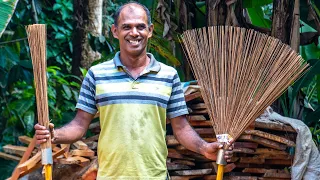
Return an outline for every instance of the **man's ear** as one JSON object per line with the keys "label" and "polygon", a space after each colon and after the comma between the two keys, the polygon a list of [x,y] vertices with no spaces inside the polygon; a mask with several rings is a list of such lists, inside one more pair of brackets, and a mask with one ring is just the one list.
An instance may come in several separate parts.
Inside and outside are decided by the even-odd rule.
{"label": "man's ear", "polygon": [[113,23],[111,29],[113,36],[113,37],[118,39],[117,28]]}
{"label": "man's ear", "polygon": [[148,27],[149,31],[148,38],[152,37],[153,32],[154,28],[154,25],[152,24]]}

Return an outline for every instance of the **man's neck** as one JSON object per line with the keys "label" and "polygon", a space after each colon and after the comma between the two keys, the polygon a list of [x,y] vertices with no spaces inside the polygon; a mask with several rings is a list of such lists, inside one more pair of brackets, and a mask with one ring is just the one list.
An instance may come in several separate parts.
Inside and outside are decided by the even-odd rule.
{"label": "man's neck", "polygon": [[122,55],[120,51],[120,58],[121,62],[130,72],[135,78],[147,67],[150,62],[150,58],[148,57],[146,53],[144,53],[139,56],[130,56],[123,54]]}

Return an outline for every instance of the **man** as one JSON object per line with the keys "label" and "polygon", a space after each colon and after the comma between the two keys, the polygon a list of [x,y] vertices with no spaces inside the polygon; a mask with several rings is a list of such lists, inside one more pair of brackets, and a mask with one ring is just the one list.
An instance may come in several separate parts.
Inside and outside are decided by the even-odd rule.
{"label": "man", "polygon": [[[146,53],[146,47],[148,40],[152,35],[154,27],[151,23],[150,14],[147,8],[138,3],[131,2],[120,7],[115,14],[115,22],[112,26],[112,35],[120,41],[120,51],[115,56],[113,60],[91,67],[88,72],[83,82],[80,93],[79,100],[76,107],[78,110],[75,118],[68,124],[54,131],[53,143],[72,143],[81,138],[86,132],[90,123],[98,110],[100,114],[100,124],[101,130],[99,138],[98,151],[99,168],[97,179],[159,179],[163,180],[167,178],[166,160],[167,156],[167,151],[165,139],[166,131],[166,118],[170,119],[174,134],[181,144],[193,151],[201,154],[210,159],[216,159],[217,150],[223,146],[218,143],[208,143],[201,139],[187,122],[185,115],[188,113],[179,78],[175,69],[156,61],[152,54]],[[51,133],[42,126],[35,125],[37,142],[44,143]],[[225,158],[229,160],[232,155],[232,151],[226,151]]]}

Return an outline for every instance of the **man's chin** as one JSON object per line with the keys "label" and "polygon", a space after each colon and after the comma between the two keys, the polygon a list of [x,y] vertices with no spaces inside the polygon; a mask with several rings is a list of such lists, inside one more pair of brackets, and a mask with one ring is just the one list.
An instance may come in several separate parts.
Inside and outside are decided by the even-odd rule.
{"label": "man's chin", "polygon": [[141,55],[141,54],[145,53],[144,49],[132,49],[127,51],[128,53],[128,55],[137,56]]}

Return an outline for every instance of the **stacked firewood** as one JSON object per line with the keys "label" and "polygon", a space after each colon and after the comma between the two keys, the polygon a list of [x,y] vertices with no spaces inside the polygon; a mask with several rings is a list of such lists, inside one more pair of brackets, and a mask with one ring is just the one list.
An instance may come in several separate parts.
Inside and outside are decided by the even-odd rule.
{"label": "stacked firewood", "polygon": [[[225,166],[225,174],[224,179],[235,180],[243,179],[248,180],[279,179],[283,180],[290,179],[290,174],[289,169],[292,164],[296,133],[292,127],[281,123],[271,121],[262,116],[255,121],[237,140],[234,144],[234,155],[231,162]],[[84,179],[88,180],[95,179],[98,167],[97,160],[97,148],[100,129],[99,120],[89,125],[90,137],[69,145],[62,144],[53,146],[53,158],[55,163],[54,170],[54,175],[57,170],[67,171],[67,168],[55,168],[61,165],[72,166],[77,164],[77,169],[69,170],[73,176],[61,177],[60,175],[58,179]],[[180,144],[170,132],[170,127],[168,124],[168,134],[166,138],[168,149],[168,153],[167,166],[172,180],[205,179],[215,179],[217,167],[216,163],[194,152],[188,150]],[[3,147],[4,153],[0,153],[0,158],[4,158],[20,162],[13,173],[11,179],[16,179],[42,167],[41,162],[41,151],[35,145],[35,139],[24,136],[22,136],[18,139],[29,147],[8,145]],[[216,141],[215,135],[204,103],[198,86],[191,84],[185,92],[185,96],[188,108],[190,113],[187,118],[190,124],[200,136],[208,142],[212,142]]]}
{"label": "stacked firewood", "polygon": [[[40,148],[36,146],[35,142],[35,138],[31,138],[26,136],[20,136],[19,139],[20,142],[28,145],[28,147],[22,146],[10,145],[6,145],[2,147],[5,152],[0,152],[0,157],[5,159],[18,161],[19,163],[9,179],[13,180],[23,176],[32,172],[42,167],[41,160],[41,152]],[[65,144],[53,145],[52,149],[53,153],[52,156],[55,164],[66,165],[79,165],[85,169],[89,169],[90,162],[96,159],[96,148],[97,146],[95,141],[91,141],[86,144],[86,140],[82,141],[78,141],[72,144]],[[81,172],[81,173],[74,174],[80,177],[87,172]]]}
{"label": "stacked firewood", "polygon": [[[224,179],[237,179],[256,180],[271,179],[275,180],[280,179],[290,179],[290,174],[289,170],[293,160],[293,154],[295,143],[296,132],[292,127],[281,123],[271,121],[265,117],[261,116],[240,136],[234,144],[234,155],[231,162],[225,166],[225,174]],[[177,141],[173,135],[167,135],[166,139],[169,151],[167,163],[168,169],[172,179],[175,180],[200,179],[215,179],[217,167],[216,163],[196,153],[190,151],[185,148]],[[191,86],[186,90],[185,96],[190,113],[187,118],[189,122],[200,136],[208,142],[212,142],[216,141],[214,132],[204,103],[201,97],[198,86]]]}

